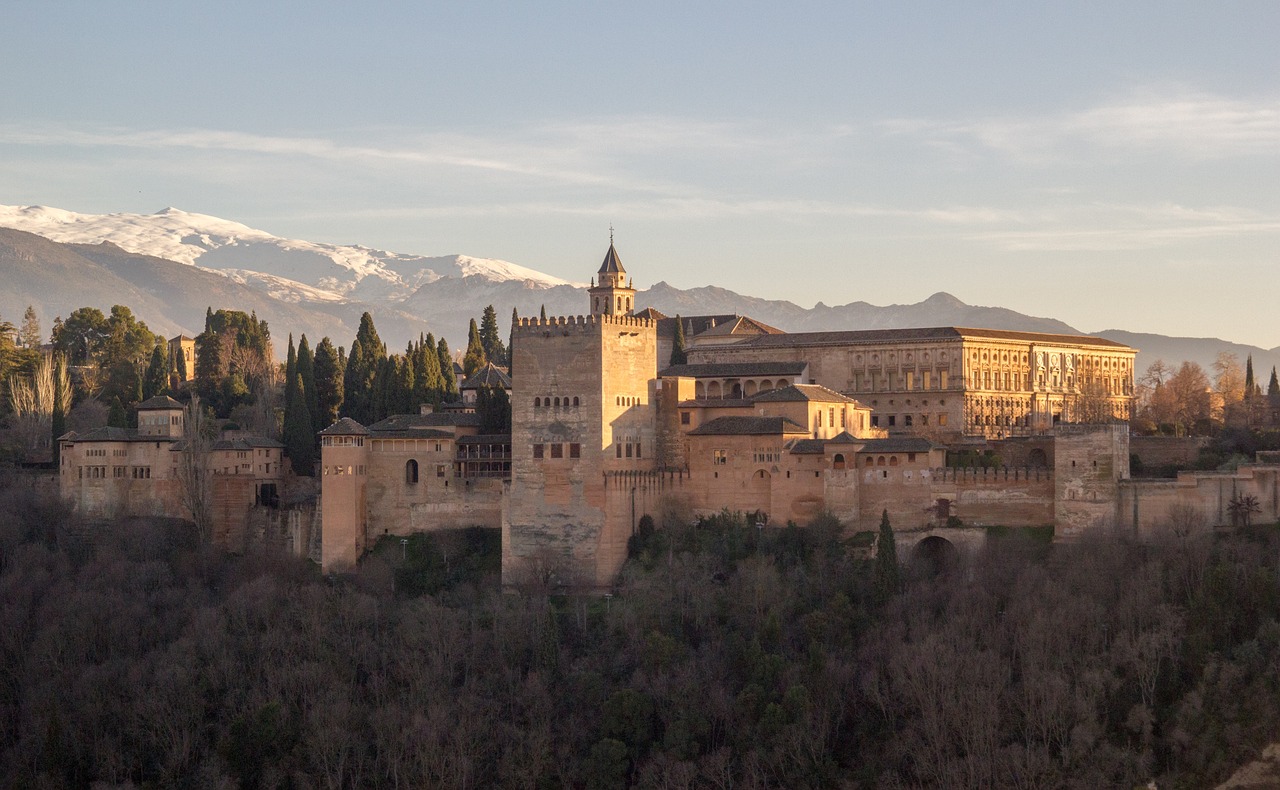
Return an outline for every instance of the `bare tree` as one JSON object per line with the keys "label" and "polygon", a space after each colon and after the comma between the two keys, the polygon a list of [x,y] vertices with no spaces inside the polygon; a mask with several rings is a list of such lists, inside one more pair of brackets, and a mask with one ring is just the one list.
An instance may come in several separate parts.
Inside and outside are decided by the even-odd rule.
{"label": "bare tree", "polygon": [[40,357],[30,378],[10,376],[8,384],[12,411],[11,425],[25,453],[37,453],[50,446],[50,433],[56,401],[60,399],[63,414],[70,410],[70,388],[65,365],[61,365],[54,355],[50,354]]}
{"label": "bare tree", "polygon": [[197,395],[193,395],[186,410],[185,421],[185,433],[178,468],[178,477],[183,504],[196,526],[202,543],[208,543],[211,537],[212,519],[212,488],[210,460],[212,445],[212,426],[206,418]]}

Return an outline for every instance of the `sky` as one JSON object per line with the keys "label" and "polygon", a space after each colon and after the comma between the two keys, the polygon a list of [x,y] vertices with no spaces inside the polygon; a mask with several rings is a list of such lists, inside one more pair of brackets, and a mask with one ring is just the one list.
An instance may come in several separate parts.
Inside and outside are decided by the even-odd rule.
{"label": "sky", "polygon": [[1088,2],[490,3],[187,3],[9,0],[0,42],[0,204],[53,206],[83,213],[149,213],[169,206],[230,219],[282,236],[428,255],[462,254],[503,259],[579,282],[596,271],[613,229],[621,258],[640,289],[662,280],[682,288],[710,285],[800,304],[914,304],[941,290],[968,302],[1061,319],[1084,332],[1115,328],[1280,346],[1280,276],[1280,2]]}

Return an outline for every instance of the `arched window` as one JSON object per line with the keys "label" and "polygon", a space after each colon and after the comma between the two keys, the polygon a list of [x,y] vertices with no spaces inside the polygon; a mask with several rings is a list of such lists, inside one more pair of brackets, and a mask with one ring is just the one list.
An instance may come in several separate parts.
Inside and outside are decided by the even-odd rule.
{"label": "arched window", "polygon": [[873,467],[874,460],[871,456],[866,457],[864,465],[867,467]]}
{"label": "arched window", "polygon": [[554,408],[558,410],[561,406],[561,400],[559,397],[555,397],[557,398],[554,398]]}
{"label": "arched window", "polygon": [[408,484],[414,484],[418,483],[419,477],[419,468],[417,460],[410,459],[405,466],[405,482]]}
{"label": "arched window", "polygon": [[883,456],[878,456],[876,462],[877,466],[886,466],[886,458]]}
{"label": "arched window", "polygon": [[580,404],[578,396],[574,396],[572,400],[572,404],[574,408],[579,407]]}
{"label": "arched window", "polygon": [[616,308],[619,313],[622,312],[622,297],[618,296],[617,299],[617,304]]}
{"label": "arched window", "polygon": [[535,397],[535,402],[534,404],[535,408],[541,408],[541,398],[539,397]]}
{"label": "arched window", "polygon": [[843,454],[837,453],[833,459],[833,468],[835,469],[842,470],[846,468],[846,462]]}
{"label": "arched window", "polygon": [[889,462],[889,466],[894,467],[898,466],[899,461],[897,456],[890,456]]}

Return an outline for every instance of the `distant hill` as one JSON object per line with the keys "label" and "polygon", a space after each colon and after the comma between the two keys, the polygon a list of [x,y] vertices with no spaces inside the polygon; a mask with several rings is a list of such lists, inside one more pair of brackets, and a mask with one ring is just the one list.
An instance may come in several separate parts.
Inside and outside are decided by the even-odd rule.
{"label": "distant hill", "polygon": [[[468,323],[492,303],[505,329],[513,306],[522,316],[582,314],[589,303],[585,287],[505,261],[457,255],[433,257],[401,254],[354,245],[345,246],[286,239],[229,220],[168,208],[154,214],[87,215],[52,208],[0,206],[0,276],[8,287],[0,290],[0,316],[16,322],[28,304],[35,306],[46,332],[55,317],[82,306],[128,305],[155,330],[168,334],[200,332],[207,306],[255,311],[270,324],[278,341],[289,333],[331,337],[336,345],[349,345],[364,310],[373,313],[381,337],[395,351],[425,331],[445,336],[455,350],[464,346]],[[758,298],[711,286],[681,290],[661,281],[637,293],[636,308],[653,307],[668,315],[743,314],[787,331],[895,328],[955,325],[1079,335],[1072,326],[1052,318],[1025,315],[1005,308],[971,305],[943,292],[915,304],[879,306],[864,302],[806,308],[787,301]],[[1138,372],[1159,357],[1174,365],[1188,358],[1208,369],[1220,351],[1253,356],[1257,375],[1265,386],[1272,365],[1280,365],[1280,349],[1264,349],[1212,338],[1177,338],[1115,330],[1095,334],[1140,348]],[[596,267],[584,261],[584,275]]]}

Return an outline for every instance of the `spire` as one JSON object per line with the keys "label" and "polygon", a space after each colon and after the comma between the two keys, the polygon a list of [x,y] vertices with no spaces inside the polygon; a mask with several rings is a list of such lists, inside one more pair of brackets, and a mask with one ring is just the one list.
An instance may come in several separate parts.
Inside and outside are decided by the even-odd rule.
{"label": "spire", "polygon": [[622,265],[619,257],[612,241],[612,231],[610,247],[598,272],[600,274],[625,274],[625,270]]}

